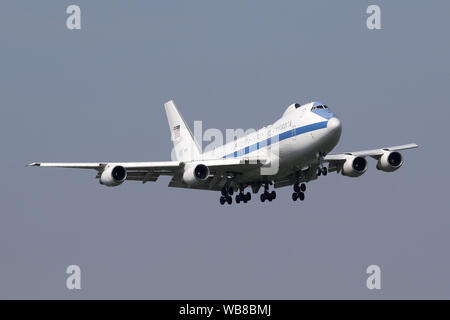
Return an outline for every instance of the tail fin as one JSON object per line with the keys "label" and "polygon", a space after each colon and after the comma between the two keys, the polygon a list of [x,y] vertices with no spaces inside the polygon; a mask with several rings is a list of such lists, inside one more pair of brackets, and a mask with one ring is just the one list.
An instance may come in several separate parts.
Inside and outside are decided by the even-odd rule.
{"label": "tail fin", "polygon": [[171,133],[171,138],[174,144],[174,148],[176,159],[179,161],[185,161],[196,160],[201,158],[201,151],[191,132],[189,128],[182,117],[172,99],[164,104],[167,117]]}

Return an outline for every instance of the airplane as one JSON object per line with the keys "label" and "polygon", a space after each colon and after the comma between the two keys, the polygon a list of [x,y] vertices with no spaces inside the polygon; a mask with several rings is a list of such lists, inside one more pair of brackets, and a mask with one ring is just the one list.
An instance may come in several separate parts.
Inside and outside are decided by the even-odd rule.
{"label": "airplane", "polygon": [[358,177],[365,173],[368,167],[367,156],[377,160],[376,169],[391,173],[403,165],[403,157],[399,151],[419,147],[415,143],[362,151],[329,154],[340,140],[342,129],[341,120],[326,104],[316,101],[301,105],[297,103],[290,104],[280,118],[272,124],[209,151],[203,153],[172,99],[164,104],[174,147],[175,161],[139,162],[50,163],[34,162],[27,166],[74,168],[96,170],[100,184],[112,187],[121,185],[126,180],[139,181],[143,183],[156,181],[161,176],[172,176],[168,187],[220,191],[220,204],[232,204],[232,197],[235,192],[235,203],[246,203],[251,200],[251,192],[244,193],[248,186],[255,195],[263,188],[260,198],[261,202],[276,200],[276,190],[270,191],[270,185],[275,189],[287,186],[293,186],[292,201],[305,200],[306,183],[315,180],[320,176],[325,176],[330,172],[336,172],[348,177]]}

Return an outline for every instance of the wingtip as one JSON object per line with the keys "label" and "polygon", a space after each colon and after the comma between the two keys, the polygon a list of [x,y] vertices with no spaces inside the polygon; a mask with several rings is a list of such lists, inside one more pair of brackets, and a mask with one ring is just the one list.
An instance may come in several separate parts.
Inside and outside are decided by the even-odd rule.
{"label": "wingtip", "polygon": [[174,104],[174,100],[172,99],[169,100],[163,104],[166,106],[173,104]]}
{"label": "wingtip", "polygon": [[33,166],[40,166],[40,163],[36,162],[33,162],[28,164],[27,163],[26,167]]}

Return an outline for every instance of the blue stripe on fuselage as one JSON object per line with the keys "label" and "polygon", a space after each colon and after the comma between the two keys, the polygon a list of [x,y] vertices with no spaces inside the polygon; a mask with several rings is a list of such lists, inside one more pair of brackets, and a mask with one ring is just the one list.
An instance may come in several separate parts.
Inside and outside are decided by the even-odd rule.
{"label": "blue stripe on fuselage", "polygon": [[279,142],[295,136],[320,129],[327,128],[327,121],[323,121],[321,122],[315,123],[286,131],[259,142],[236,151],[225,156],[222,158],[227,158],[241,156],[250,153],[268,146],[273,143]]}

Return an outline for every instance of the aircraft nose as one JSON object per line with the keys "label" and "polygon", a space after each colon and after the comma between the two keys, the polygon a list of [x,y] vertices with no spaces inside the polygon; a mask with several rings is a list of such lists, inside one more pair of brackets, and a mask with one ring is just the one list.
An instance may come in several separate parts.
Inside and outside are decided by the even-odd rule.
{"label": "aircraft nose", "polygon": [[341,122],[337,117],[332,117],[334,118],[329,119],[327,125],[327,129],[331,132],[336,133],[340,133],[342,129]]}

